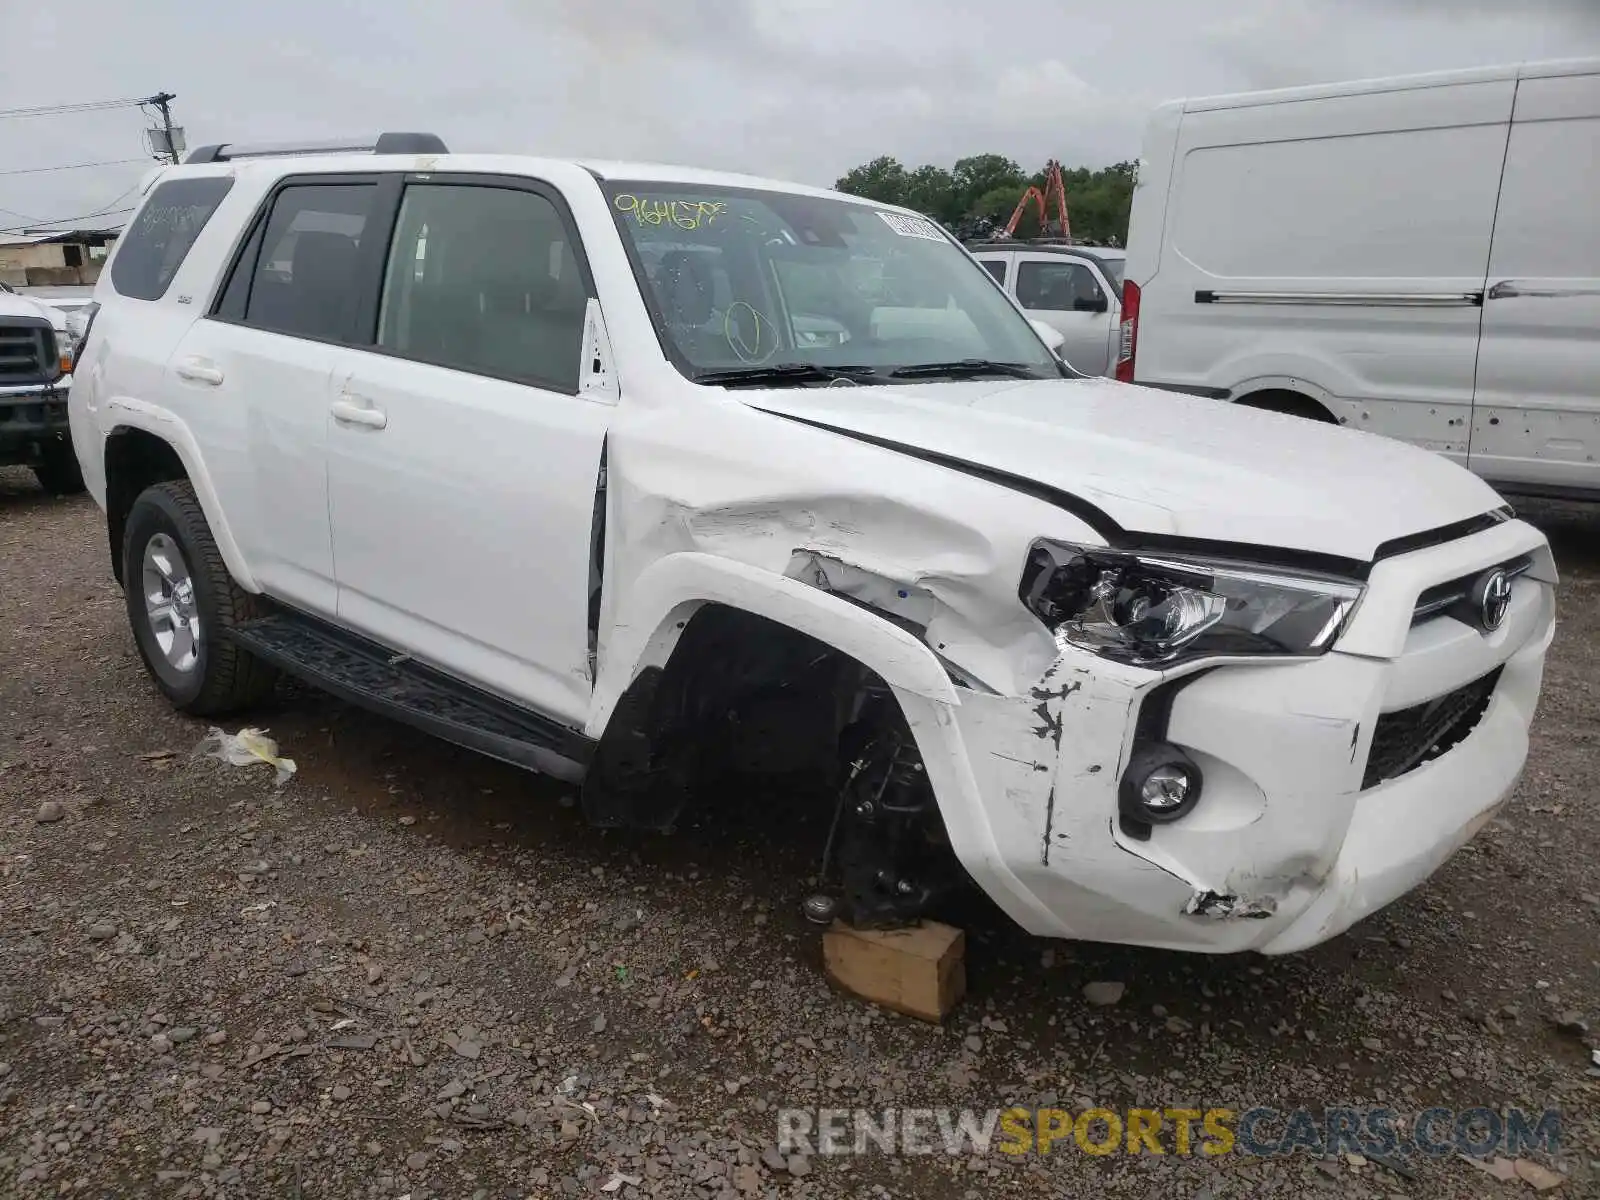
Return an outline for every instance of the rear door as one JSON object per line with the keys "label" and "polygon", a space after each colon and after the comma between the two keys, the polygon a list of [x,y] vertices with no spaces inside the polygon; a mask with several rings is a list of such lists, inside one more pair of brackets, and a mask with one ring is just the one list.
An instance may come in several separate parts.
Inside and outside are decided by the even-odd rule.
{"label": "rear door", "polygon": [[1600,73],[1524,78],[1519,82],[1490,259],[1477,370],[1470,467],[1492,481],[1555,490],[1600,490],[1600,199]]}
{"label": "rear door", "polygon": [[265,201],[208,318],[192,325],[169,364],[170,386],[190,398],[186,407],[208,426],[205,440],[234,536],[262,588],[277,598],[326,616],[335,614],[336,592],[328,511],[327,444],[334,369],[350,344],[370,336],[361,315],[371,310],[381,268],[383,232],[371,224],[384,207],[379,196],[398,190],[399,176],[374,174],[312,175],[286,178]]}
{"label": "rear door", "polygon": [[374,346],[346,353],[332,385],[329,491],[340,622],[457,676],[557,718],[584,720],[590,699],[589,610],[595,499],[602,447],[613,409],[610,397],[579,389],[586,311],[593,288],[575,227],[558,190],[514,177],[432,175],[407,180],[384,273]]}
{"label": "rear door", "polygon": [[1096,271],[1087,261],[1070,256],[1043,253],[1016,252],[1014,295],[1031,318],[1043,321],[1060,331],[1065,339],[1059,353],[1078,371],[1089,376],[1104,375],[1109,368],[1110,299]]}

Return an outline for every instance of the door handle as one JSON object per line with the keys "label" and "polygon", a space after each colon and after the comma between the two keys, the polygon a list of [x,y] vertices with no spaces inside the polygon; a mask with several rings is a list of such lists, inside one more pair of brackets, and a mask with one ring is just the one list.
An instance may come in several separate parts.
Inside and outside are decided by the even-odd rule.
{"label": "door handle", "polygon": [[179,362],[175,369],[178,376],[185,380],[214,386],[219,385],[225,380],[223,371],[205,360],[197,357],[190,357]]}
{"label": "door handle", "polygon": [[338,399],[331,405],[331,411],[335,420],[344,423],[379,429],[385,428],[387,424],[387,415],[377,408],[356,403],[353,398],[346,396]]}

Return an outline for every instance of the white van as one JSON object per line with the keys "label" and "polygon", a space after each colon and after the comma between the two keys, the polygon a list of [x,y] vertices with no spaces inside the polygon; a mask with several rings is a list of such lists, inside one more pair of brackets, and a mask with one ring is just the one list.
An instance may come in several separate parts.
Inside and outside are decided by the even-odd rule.
{"label": "white van", "polygon": [[1173,102],[1158,108],[1146,133],[1132,213],[1117,378],[1345,424],[1427,446],[1464,464],[1508,493],[1600,497],[1600,60],[1529,64]]}

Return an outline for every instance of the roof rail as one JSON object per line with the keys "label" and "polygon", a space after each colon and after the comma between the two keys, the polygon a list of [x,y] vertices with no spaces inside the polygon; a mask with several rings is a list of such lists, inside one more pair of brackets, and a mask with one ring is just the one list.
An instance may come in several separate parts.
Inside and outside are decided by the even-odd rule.
{"label": "roof rail", "polygon": [[436,134],[415,132],[385,132],[372,139],[337,139],[321,142],[244,145],[238,144],[217,144],[198,147],[185,158],[185,164],[213,163],[245,158],[293,156],[312,154],[348,153],[370,152],[374,154],[438,154],[449,153],[446,144]]}

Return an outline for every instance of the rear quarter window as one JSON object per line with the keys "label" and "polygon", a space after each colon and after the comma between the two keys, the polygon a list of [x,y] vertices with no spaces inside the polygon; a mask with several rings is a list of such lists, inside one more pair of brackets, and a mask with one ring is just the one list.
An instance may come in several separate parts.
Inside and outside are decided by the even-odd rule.
{"label": "rear quarter window", "polygon": [[234,183],[231,179],[218,177],[169,180],[158,185],[120,240],[109,269],[113,287],[119,295],[144,300],[161,299],[198,236]]}

